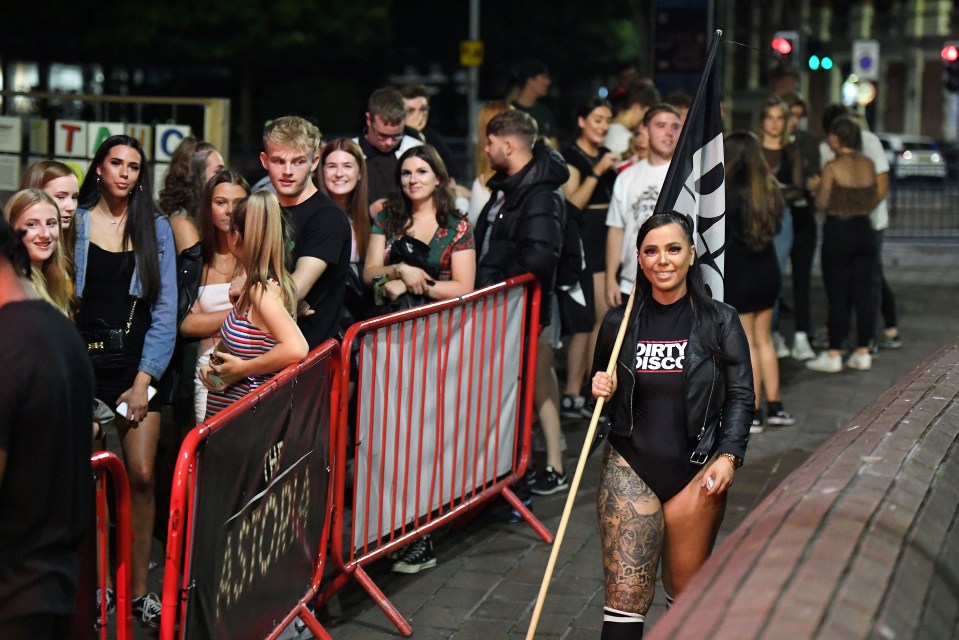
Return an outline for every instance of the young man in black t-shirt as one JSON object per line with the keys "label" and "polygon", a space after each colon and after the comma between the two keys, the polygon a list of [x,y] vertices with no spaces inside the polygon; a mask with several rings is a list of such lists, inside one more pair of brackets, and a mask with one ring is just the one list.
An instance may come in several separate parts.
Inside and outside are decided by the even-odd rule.
{"label": "young man in black t-shirt", "polygon": [[300,309],[298,324],[311,350],[327,339],[337,337],[351,248],[351,227],[345,212],[313,184],[311,177],[319,162],[318,148],[320,137],[318,129],[306,120],[296,116],[285,116],[275,120],[266,127],[263,136],[264,150],[260,155],[261,163],[268,173],[280,204],[284,208],[287,223],[292,226],[291,273],[296,286]]}
{"label": "young man in black t-shirt", "polygon": [[30,299],[30,284],[23,285],[9,255],[23,245],[0,216],[0,333],[3,337],[0,366],[6,377],[0,387],[0,636],[3,640],[70,638],[70,623],[76,604],[78,572],[78,546],[91,527],[93,484],[90,467],[94,379],[86,347],[68,319],[46,301]]}

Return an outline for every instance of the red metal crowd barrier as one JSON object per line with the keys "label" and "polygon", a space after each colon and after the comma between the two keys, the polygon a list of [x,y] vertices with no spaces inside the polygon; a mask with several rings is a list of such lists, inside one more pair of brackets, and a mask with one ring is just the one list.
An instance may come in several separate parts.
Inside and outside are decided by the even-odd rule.
{"label": "red metal crowd barrier", "polygon": [[[338,574],[318,598],[324,603],[354,577],[404,635],[411,635],[413,629],[363,570],[363,566],[401,547],[498,496],[503,496],[548,544],[553,537],[508,487],[524,475],[530,456],[530,435],[541,292],[535,279],[528,274],[457,298],[376,318],[353,325],[344,337],[340,359],[340,386],[344,394],[335,441],[334,474],[335,505],[331,557]],[[347,419],[352,356],[356,355],[355,428],[351,438]],[[347,446],[353,447],[352,500],[346,505]]]}
{"label": "red metal crowd barrier", "polygon": [[326,556],[332,502],[329,455],[338,397],[337,342],[331,339],[310,353],[305,360],[282,371],[264,385],[191,431],[181,446],[174,475],[166,551],[160,635],[161,639],[262,637],[275,638],[297,617],[319,638],[330,638],[307,607],[318,591]]}
{"label": "red metal crowd barrier", "polygon": [[[113,584],[116,600],[116,640],[132,640],[131,551],[132,541],[129,480],[122,462],[115,453],[103,451],[94,454],[91,458],[91,466],[96,479],[96,491],[95,506],[98,556],[97,565],[98,584],[102,594],[108,588],[110,522],[107,502],[108,480],[114,491],[116,536],[114,558],[116,569]],[[101,640],[107,639],[107,598],[103,597],[96,624]]]}

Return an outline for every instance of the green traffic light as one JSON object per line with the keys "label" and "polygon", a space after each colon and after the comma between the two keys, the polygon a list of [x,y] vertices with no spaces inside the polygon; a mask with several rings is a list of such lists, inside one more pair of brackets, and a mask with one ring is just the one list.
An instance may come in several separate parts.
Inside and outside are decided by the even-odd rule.
{"label": "green traffic light", "polygon": [[[815,55],[811,55],[808,61],[808,65],[809,69],[814,71],[820,69],[820,61],[819,57]],[[830,61],[830,68],[831,66],[831,59]]]}
{"label": "green traffic light", "polygon": [[827,56],[824,56],[821,61],[821,68],[824,70],[831,70],[833,67],[833,62],[831,58]]}

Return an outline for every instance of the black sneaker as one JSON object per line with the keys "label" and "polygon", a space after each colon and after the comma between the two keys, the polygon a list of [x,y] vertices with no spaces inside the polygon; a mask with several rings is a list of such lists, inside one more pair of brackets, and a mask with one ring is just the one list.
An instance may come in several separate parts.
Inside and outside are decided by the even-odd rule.
{"label": "black sneaker", "polygon": [[565,489],[569,487],[566,474],[556,472],[551,466],[547,466],[543,474],[538,476],[530,488],[531,492],[538,495],[550,495]]}
{"label": "black sneaker", "polygon": [[[116,608],[115,593],[113,588],[105,588],[106,602],[106,615],[110,615],[114,613]],[[100,621],[101,607],[104,592],[100,589],[97,589],[96,598],[96,609],[95,618],[99,621],[105,623],[105,621]]]}
{"label": "black sneaker", "polygon": [[150,592],[144,596],[132,600],[132,614],[135,619],[139,619],[142,624],[154,629],[159,628],[160,624],[161,608],[161,603],[159,597],[154,593]]}
{"label": "black sneaker", "polygon": [[568,394],[562,395],[560,411],[563,418],[579,419],[584,417],[584,411],[586,404],[586,400],[581,396],[575,396]]}
{"label": "black sneaker", "polygon": [[884,335],[879,339],[878,344],[879,347],[885,349],[900,349],[903,345],[902,340],[898,333],[892,337]]}
{"label": "black sneaker", "polygon": [[430,535],[425,535],[406,546],[400,559],[395,562],[392,567],[392,571],[407,574],[415,574],[423,570],[435,567],[437,563]]}
{"label": "black sneaker", "polygon": [[763,420],[759,417],[754,417],[751,424],[750,429],[750,434],[758,434],[764,432]]}
{"label": "black sneaker", "polygon": [[[518,510],[512,508],[507,502],[502,511],[497,516],[497,520],[511,525],[519,523],[524,521],[524,519]],[[532,497],[521,499],[523,505],[532,510]]]}
{"label": "black sneaker", "polygon": [[774,412],[769,412],[766,421],[769,426],[790,426],[795,424],[795,418],[789,413],[783,409],[779,409]]}

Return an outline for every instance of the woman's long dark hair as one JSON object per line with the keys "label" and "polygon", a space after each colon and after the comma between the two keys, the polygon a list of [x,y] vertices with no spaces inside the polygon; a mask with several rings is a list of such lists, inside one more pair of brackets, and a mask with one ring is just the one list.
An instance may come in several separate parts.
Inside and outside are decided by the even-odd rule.
{"label": "woman's long dark hair", "polygon": [[785,205],[778,182],[767,166],[759,138],[750,132],[738,131],[727,134],[724,144],[727,189],[738,191],[745,205],[742,234],[747,247],[754,251],[760,251],[771,244],[782,219]]}
{"label": "woman's long dark hair", "polygon": [[[715,302],[706,285],[697,256],[687,273],[686,283],[695,314],[703,327],[702,336],[703,345],[711,354],[723,360],[728,360],[729,356],[720,347],[715,328],[718,322],[718,316]],[[682,229],[687,241],[691,247],[695,247],[693,222],[688,215],[675,211],[654,214],[643,223],[638,232],[637,247],[641,246],[646,236],[651,230],[671,224],[676,224]],[[639,295],[638,301],[644,301],[651,295],[652,286],[640,268],[634,286],[633,295]]]}
{"label": "woman's long dark hair", "polygon": [[206,165],[207,159],[216,149],[213,144],[205,141],[199,141],[192,135],[184,138],[173,152],[170,165],[164,180],[164,185],[159,194],[159,209],[168,215],[182,208],[191,219],[195,217],[201,204],[201,195],[205,182]]}
{"label": "woman's long dark hair", "polygon": [[212,176],[203,189],[201,196],[197,220],[197,226],[201,236],[201,251],[204,264],[212,264],[217,246],[217,227],[213,224],[212,207],[212,198],[216,187],[221,184],[227,183],[239,186],[245,191],[246,196],[250,196],[250,187],[246,179],[240,174],[230,170],[221,170]]}
{"label": "woman's long dark hair", "polygon": [[127,135],[115,135],[103,141],[94,156],[79,191],[79,206],[91,212],[101,198],[99,177],[96,170],[104,161],[110,149],[116,146],[128,146],[137,151],[140,157],[140,170],[137,180],[128,197],[128,207],[127,220],[123,236],[123,245],[132,247],[142,286],[143,298],[149,302],[151,306],[157,301],[161,287],[158,246],[154,218],[161,215],[154,200],[150,173],[145,152],[137,139]]}
{"label": "woman's long dark hair", "polygon": [[401,155],[397,162],[395,172],[395,182],[396,188],[390,196],[385,206],[386,220],[386,238],[390,239],[404,235],[412,220],[412,203],[402,190],[401,181],[402,168],[406,159],[414,157],[419,158],[428,164],[437,177],[439,182],[433,194],[437,222],[441,229],[448,225],[450,217],[463,218],[455,208],[455,199],[449,185],[450,180],[447,168],[434,147],[424,144],[409,149]]}

